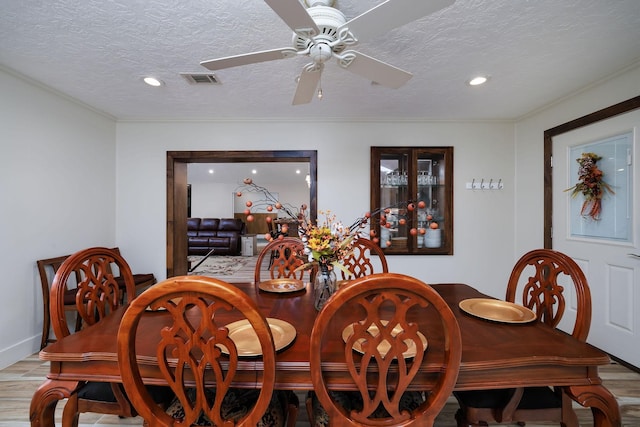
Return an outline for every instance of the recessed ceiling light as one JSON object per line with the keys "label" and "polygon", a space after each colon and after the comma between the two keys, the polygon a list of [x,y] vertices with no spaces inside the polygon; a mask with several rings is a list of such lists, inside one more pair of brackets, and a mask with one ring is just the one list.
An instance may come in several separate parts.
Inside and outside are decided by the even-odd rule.
{"label": "recessed ceiling light", "polygon": [[214,170],[213,169],[209,169],[208,173],[211,174],[215,173],[214,172]]}
{"label": "recessed ceiling light", "polygon": [[489,78],[488,76],[477,76],[467,81],[467,84],[471,86],[474,86],[481,85],[487,82]]}
{"label": "recessed ceiling light", "polygon": [[255,174],[253,175],[257,174],[257,170],[255,169],[254,169],[252,170],[252,174]]}
{"label": "recessed ceiling light", "polygon": [[158,87],[163,85],[163,82],[155,77],[148,76],[143,78],[143,81],[147,84],[151,86]]}

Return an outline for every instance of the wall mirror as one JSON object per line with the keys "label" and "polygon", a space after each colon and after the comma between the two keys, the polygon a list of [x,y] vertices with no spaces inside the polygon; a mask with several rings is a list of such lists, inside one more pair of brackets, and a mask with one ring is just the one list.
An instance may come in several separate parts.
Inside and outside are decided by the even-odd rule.
{"label": "wall mirror", "polygon": [[[289,166],[297,167],[309,175],[307,187],[308,195],[309,216],[313,219],[317,216],[317,152],[313,150],[294,150],[290,151],[167,151],[167,277],[186,274],[188,269],[187,254],[186,221],[188,216],[187,205],[191,203],[193,216],[198,216],[196,207],[198,194],[195,181],[192,185],[189,181],[202,179],[202,174],[207,174],[210,167],[220,173],[238,173],[234,180],[225,178],[225,182],[241,182],[247,175],[246,170],[250,171],[251,165],[269,167],[270,174],[287,174],[290,170]],[[223,210],[218,212],[228,212],[230,216],[234,216],[233,199],[226,191],[220,202]],[[261,184],[260,178],[255,175],[256,183]],[[191,189],[189,198],[187,187],[190,183]],[[199,165],[207,165],[204,169]],[[281,172],[277,165],[282,166]],[[201,209],[208,209],[200,205]],[[227,184],[235,187],[236,184]]]}

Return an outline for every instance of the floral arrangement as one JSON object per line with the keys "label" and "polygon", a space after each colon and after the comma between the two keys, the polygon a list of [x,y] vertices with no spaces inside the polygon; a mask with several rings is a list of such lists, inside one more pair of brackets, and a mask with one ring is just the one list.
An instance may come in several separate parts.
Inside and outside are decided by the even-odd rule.
{"label": "floral arrangement", "polygon": [[[299,268],[308,269],[314,266],[345,269],[341,261],[351,253],[352,244],[359,236],[368,237],[375,243],[379,243],[379,239],[375,234],[375,230],[365,231],[366,226],[372,218],[379,218],[381,227],[391,228],[391,222],[386,221],[390,212],[399,206],[405,206],[407,211],[412,211],[417,207],[422,209],[426,206],[422,200],[416,204],[412,201],[407,201],[368,213],[357,219],[350,226],[346,226],[335,217],[330,211],[319,211],[319,215],[324,215],[324,221],[314,224],[307,216],[307,206],[303,205],[298,209],[290,205],[281,203],[269,190],[254,183],[252,179],[247,178],[243,180],[243,185],[236,190],[236,196],[241,197],[244,191],[260,194],[260,199],[256,201],[246,201],[247,207],[245,213],[249,222],[254,220],[251,209],[260,206],[265,208],[269,212],[276,210],[282,210],[289,217],[298,221],[298,230],[299,236],[305,245],[305,264]],[[410,235],[425,234],[425,229],[410,228]],[[275,238],[283,238],[282,234],[275,236],[268,233],[264,236],[269,241]],[[437,228],[438,224],[430,220],[428,224],[431,228]],[[401,216],[398,222],[403,225],[408,221]],[[386,247],[390,246],[391,242],[386,242]],[[285,224],[282,231],[287,232]],[[271,221],[271,217],[267,217],[267,221]]]}
{"label": "floral arrangement", "polygon": [[578,170],[578,183],[565,191],[571,191],[571,196],[575,197],[579,194],[584,195],[584,201],[580,212],[581,216],[595,220],[599,220],[602,208],[602,199],[605,193],[608,192],[615,194],[611,187],[603,180],[603,172],[597,167],[597,163],[602,157],[594,153],[582,153],[580,158],[576,159],[580,166]]}
{"label": "floral arrangement", "polygon": [[307,262],[299,268],[306,269],[316,265],[323,269],[328,269],[332,266],[343,270],[348,273],[341,261],[351,253],[353,241],[359,236],[359,230],[344,226],[330,211],[321,211],[318,213],[326,218],[320,223],[315,225],[307,219],[299,225],[299,233],[302,240],[305,245],[305,253],[307,256]]}

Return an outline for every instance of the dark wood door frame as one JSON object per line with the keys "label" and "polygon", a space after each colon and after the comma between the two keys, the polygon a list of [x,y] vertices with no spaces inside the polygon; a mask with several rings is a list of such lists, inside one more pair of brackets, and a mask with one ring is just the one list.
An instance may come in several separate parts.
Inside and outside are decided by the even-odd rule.
{"label": "dark wood door frame", "polygon": [[285,162],[309,162],[310,186],[310,193],[309,214],[311,219],[315,219],[317,214],[317,150],[285,150],[281,151],[167,151],[167,214],[166,231],[167,239],[166,252],[167,278],[188,273],[187,250],[187,164],[192,163],[226,163]]}
{"label": "dark wood door frame", "polygon": [[552,204],[553,194],[552,171],[553,137],[576,129],[582,127],[640,108],[640,96],[635,97],[603,109],[557,126],[544,131],[544,248],[552,249]]}

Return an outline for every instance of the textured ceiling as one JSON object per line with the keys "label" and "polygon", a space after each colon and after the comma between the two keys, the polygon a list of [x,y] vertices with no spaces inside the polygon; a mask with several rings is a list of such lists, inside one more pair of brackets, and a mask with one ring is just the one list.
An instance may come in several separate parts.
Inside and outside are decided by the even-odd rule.
{"label": "textured ceiling", "polygon": [[[192,85],[179,73],[205,73],[199,62],[220,57],[291,46],[292,31],[262,0],[5,0],[0,3],[0,64],[119,119],[224,119],[228,118],[285,119],[516,119],[640,61],[640,0],[457,0],[454,5],[358,45],[356,50],[413,73],[413,78],[400,89],[388,89],[337,67],[333,61],[327,64],[321,80],[324,98],[305,105],[291,106],[296,78],[308,58],[291,58],[217,71],[221,85]],[[381,0],[337,0],[336,6],[350,19],[379,4]],[[487,85],[471,88],[464,81],[479,72],[492,76]],[[140,78],[154,74],[166,83],[160,88],[147,87]]]}

